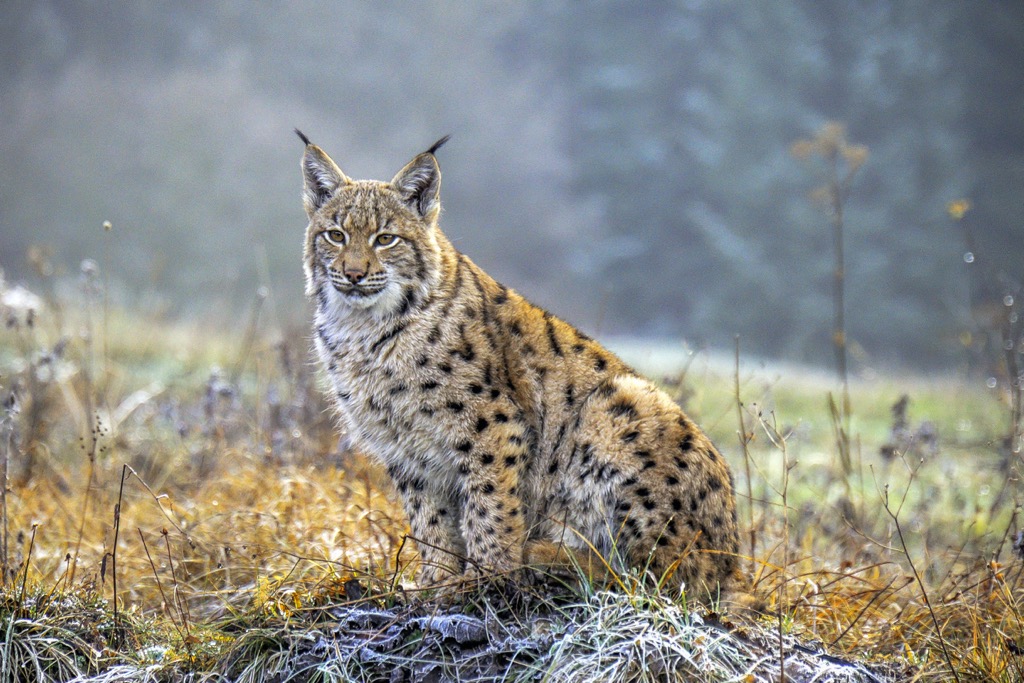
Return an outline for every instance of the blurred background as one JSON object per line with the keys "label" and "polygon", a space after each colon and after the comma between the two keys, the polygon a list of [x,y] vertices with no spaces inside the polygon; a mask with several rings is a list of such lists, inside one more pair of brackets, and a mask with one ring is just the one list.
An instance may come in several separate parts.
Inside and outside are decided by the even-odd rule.
{"label": "blurred background", "polygon": [[442,225],[458,247],[493,275],[591,334],[670,340],[708,349],[730,349],[736,334],[749,354],[823,364],[831,362],[833,245],[829,211],[813,199],[828,170],[818,157],[792,153],[830,122],[843,122],[847,141],[867,148],[868,158],[852,177],[844,206],[847,329],[854,370],[879,367],[950,368],[966,362],[989,319],[998,327],[1020,303],[1024,260],[1024,2],[851,1],[804,0],[769,3],[690,0],[643,2],[290,2],[116,3],[61,0],[5,0],[0,6],[0,262],[6,281],[39,289],[77,277],[82,259],[93,258],[109,277],[112,296],[127,305],[162,309],[169,315],[242,320],[259,287],[266,287],[277,324],[300,325],[308,315],[301,292],[302,207],[298,126],[355,178],[387,178],[443,134],[454,134],[439,156],[444,176]]}

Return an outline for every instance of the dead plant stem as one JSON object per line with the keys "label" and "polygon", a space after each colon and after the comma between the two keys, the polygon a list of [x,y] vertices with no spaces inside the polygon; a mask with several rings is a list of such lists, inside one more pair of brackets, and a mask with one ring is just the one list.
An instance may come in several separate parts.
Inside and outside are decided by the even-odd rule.
{"label": "dead plant stem", "polygon": [[68,586],[73,584],[77,568],[88,510],[95,480],[99,438],[99,427],[98,421],[93,423],[93,429],[91,433],[91,446],[88,454],[89,468],[86,487],[83,496],[82,510],[79,517],[79,524],[71,566],[67,582]]}
{"label": "dead plant stem", "polygon": [[[953,678],[959,683],[960,679],[956,669],[953,664],[942,630],[929,598],[926,588],[913,560],[903,534],[899,518],[899,509],[894,513],[889,505],[888,492],[887,486],[883,498],[885,510],[893,522],[904,554],[919,588],[939,640],[940,647]],[[904,505],[902,500],[900,506]]]}
{"label": "dead plant stem", "polygon": [[118,499],[114,511],[114,535],[111,553],[111,564],[113,595],[113,618],[115,629],[119,627],[119,610],[118,605],[119,599],[117,581],[117,553],[121,515],[123,499],[123,493],[124,483],[130,469],[126,463],[122,468],[122,472],[119,489]]}
{"label": "dead plant stem", "polygon": [[749,573],[753,574],[755,561],[756,539],[757,532],[754,521],[754,499],[752,491],[752,483],[749,445],[750,437],[745,422],[743,411],[743,404],[740,392],[740,337],[736,334],[735,339],[734,397],[738,421],[740,442],[744,457],[744,462],[747,492],[749,517],[749,562],[750,566]]}
{"label": "dead plant stem", "polygon": [[185,630],[186,636],[185,641],[187,648],[191,649],[191,639],[190,616],[186,608],[183,603],[172,555],[169,539],[169,533],[163,529],[162,534],[164,538],[169,567],[171,571],[173,591],[172,589],[173,600],[172,603]]}
{"label": "dead plant stem", "polygon": [[5,586],[8,580],[9,564],[9,522],[7,493],[9,482],[9,464],[13,438],[13,424],[9,424],[10,416],[5,414],[3,419],[4,445],[2,463],[2,481],[0,481],[0,506],[2,506],[2,521],[3,525],[0,552],[2,552],[2,575],[0,581]]}
{"label": "dead plant stem", "polygon": [[18,603],[18,609],[19,613],[23,609],[26,591],[27,579],[32,557],[38,524],[33,524],[28,551],[26,555],[25,562],[24,572],[23,572]]}

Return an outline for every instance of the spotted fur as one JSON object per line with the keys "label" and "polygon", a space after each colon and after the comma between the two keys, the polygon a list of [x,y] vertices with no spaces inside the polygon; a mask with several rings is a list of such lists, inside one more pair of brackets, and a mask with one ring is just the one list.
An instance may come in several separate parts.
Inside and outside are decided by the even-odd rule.
{"label": "spotted fur", "polygon": [[315,301],[315,345],[331,383],[334,404],[355,445],[384,463],[402,500],[422,557],[421,584],[432,584],[456,574],[512,570],[532,561],[553,561],[562,549],[578,553],[596,549],[618,570],[633,566],[688,590],[695,598],[716,590],[732,572],[738,540],[730,468],[711,442],[670,398],[589,337],[495,281],[452,245],[438,227],[440,175],[435,153],[443,140],[415,158],[389,182],[349,180],[323,150],[307,142],[303,162],[305,208],[309,217],[304,256],[307,294]]}

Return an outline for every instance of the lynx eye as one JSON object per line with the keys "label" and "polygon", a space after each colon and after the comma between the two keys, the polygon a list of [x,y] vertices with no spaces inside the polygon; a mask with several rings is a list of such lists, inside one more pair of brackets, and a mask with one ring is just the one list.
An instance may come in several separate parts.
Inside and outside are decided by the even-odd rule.
{"label": "lynx eye", "polygon": [[377,236],[374,242],[375,246],[384,247],[391,246],[398,242],[400,238],[396,235],[387,233],[382,233]]}
{"label": "lynx eye", "polygon": [[344,232],[340,230],[330,230],[323,233],[327,241],[337,246],[343,246],[346,240],[346,236]]}

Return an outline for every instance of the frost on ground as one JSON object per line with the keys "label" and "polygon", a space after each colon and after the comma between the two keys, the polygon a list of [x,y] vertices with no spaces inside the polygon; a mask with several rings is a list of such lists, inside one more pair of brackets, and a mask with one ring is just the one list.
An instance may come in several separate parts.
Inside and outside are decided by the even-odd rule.
{"label": "frost on ground", "polygon": [[[431,610],[430,604],[388,609],[359,606],[324,607],[313,615],[308,627],[294,621],[274,628],[250,628],[240,634],[221,661],[218,671],[190,676],[190,680],[268,681],[273,682],[316,680],[409,682],[416,681],[735,681],[754,683],[780,680],[779,641],[777,633],[766,627],[731,628],[686,612],[684,608],[664,599],[602,592],[582,601],[556,607],[536,607],[527,615],[496,612],[488,603],[480,603],[480,614]],[[783,638],[786,680],[796,683],[885,683],[902,679],[898,672],[852,662],[815,652],[790,636]],[[166,680],[168,672],[120,666],[83,681]]]}

